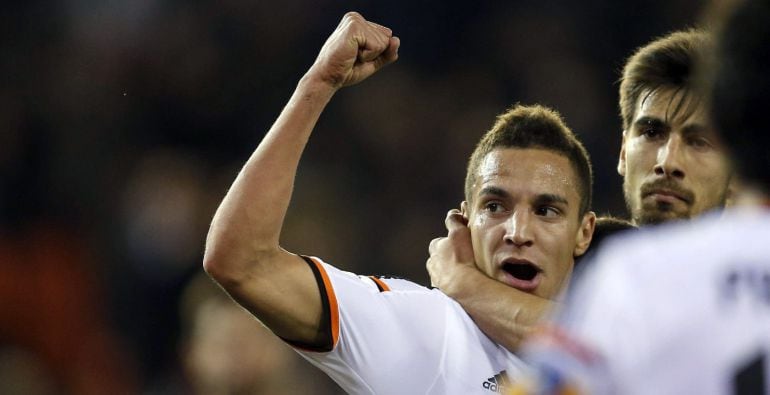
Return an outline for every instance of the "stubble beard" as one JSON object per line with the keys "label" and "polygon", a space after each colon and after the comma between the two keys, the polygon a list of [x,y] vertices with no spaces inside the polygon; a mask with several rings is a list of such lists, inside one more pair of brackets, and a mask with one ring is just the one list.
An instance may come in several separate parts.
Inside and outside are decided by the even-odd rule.
{"label": "stubble beard", "polygon": [[630,213],[632,222],[637,226],[655,225],[676,220],[686,220],[691,218],[691,205],[684,211],[676,211],[673,205],[665,202],[655,202],[645,203],[641,195],[641,188],[632,188],[625,178],[623,183],[624,197],[628,212]]}
{"label": "stubble beard", "polygon": [[689,209],[685,211],[675,211],[672,205],[664,202],[653,202],[648,204],[642,203],[639,208],[636,209],[632,217],[635,224],[639,226],[654,225],[660,224],[671,221],[680,220],[687,220],[691,218],[691,213]]}

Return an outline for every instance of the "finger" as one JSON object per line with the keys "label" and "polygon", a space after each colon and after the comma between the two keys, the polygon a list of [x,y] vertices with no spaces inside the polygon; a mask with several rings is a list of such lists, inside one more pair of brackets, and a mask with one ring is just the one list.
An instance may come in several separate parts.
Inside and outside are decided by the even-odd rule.
{"label": "finger", "polygon": [[372,62],[378,59],[389,48],[390,38],[380,32],[368,31],[365,35],[357,39],[359,47],[358,62],[363,63]]}
{"label": "finger", "polygon": [[438,245],[438,243],[442,240],[446,238],[444,237],[438,237],[440,238],[435,238],[430,242],[429,247],[429,254],[432,255],[434,254],[437,249]]}
{"label": "finger", "polygon": [[445,221],[445,225],[448,231],[451,232],[457,230],[461,228],[467,228],[467,220],[458,209],[451,209],[447,214]]}
{"label": "finger", "polygon": [[430,258],[426,260],[426,264],[425,265],[430,277],[430,286],[435,288],[439,287],[437,282],[434,278],[432,271],[433,266],[431,257]]}
{"label": "finger", "polygon": [[[394,60],[385,61],[380,57],[390,49],[392,34],[390,29],[373,22],[366,21],[362,29],[365,34],[366,43],[360,47],[362,50],[360,54],[359,61],[363,62],[376,61],[381,64],[376,65],[378,68]],[[396,43],[394,50],[397,50],[398,46]]]}
{"label": "finger", "polygon": [[348,37],[347,41],[357,49],[357,62],[369,62],[373,60],[387,48],[389,36],[393,33],[378,25],[370,22],[360,14],[354,11],[345,14],[340,23],[337,29],[343,35]]}
{"label": "finger", "polygon": [[398,37],[391,37],[389,46],[380,56],[375,59],[372,63],[374,70],[378,70],[383,67],[391,63],[392,63],[398,59],[398,49],[400,45],[400,41]]}
{"label": "finger", "polygon": [[389,42],[387,48],[377,60],[377,68],[379,68],[391,63],[392,63],[398,59],[398,51],[400,47],[400,39],[394,36],[389,38]]}
{"label": "finger", "polygon": [[374,52],[368,52],[365,54],[360,54],[356,61],[357,61],[356,67],[360,74],[368,76],[374,73],[383,67],[393,62],[398,59],[398,53],[397,53],[400,42],[396,36],[389,39],[393,42],[392,46],[388,46],[388,50],[376,56],[374,60],[369,62],[362,60],[368,57],[374,56]]}
{"label": "finger", "polygon": [[392,30],[389,28],[374,22],[368,21],[366,22],[373,28],[383,33],[388,37],[392,36]]}
{"label": "finger", "polygon": [[343,22],[360,21],[365,21],[365,20],[362,15],[355,11],[349,11],[343,16],[342,20]]}

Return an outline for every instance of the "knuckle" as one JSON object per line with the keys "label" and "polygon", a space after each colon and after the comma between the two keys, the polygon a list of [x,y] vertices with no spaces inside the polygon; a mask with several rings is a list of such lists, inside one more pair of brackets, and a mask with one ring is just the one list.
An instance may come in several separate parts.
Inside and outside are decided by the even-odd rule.
{"label": "knuckle", "polygon": [[440,237],[432,240],[429,245],[429,253],[432,255],[438,250],[440,245],[446,238],[442,237]]}
{"label": "knuckle", "polygon": [[343,19],[354,20],[364,19],[360,16],[362,15],[355,11],[354,11],[349,11],[344,15]]}

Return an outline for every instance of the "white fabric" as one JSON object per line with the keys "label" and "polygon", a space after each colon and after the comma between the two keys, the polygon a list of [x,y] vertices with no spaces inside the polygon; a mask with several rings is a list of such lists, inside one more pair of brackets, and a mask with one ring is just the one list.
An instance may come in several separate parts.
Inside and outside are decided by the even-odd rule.
{"label": "white fabric", "polygon": [[[583,393],[654,394],[733,394],[734,379],[752,362],[758,363],[764,358],[764,377],[766,387],[770,381],[770,211],[765,208],[714,214],[692,221],[649,228],[637,233],[608,240],[587,275],[580,280],[566,308],[556,319],[555,328],[533,341],[528,351],[530,359],[540,372],[541,388],[567,383],[578,386]],[[770,388],[765,387],[764,394],[770,394]]]}
{"label": "white fabric", "polygon": [[381,292],[370,278],[343,271],[323,262],[322,266],[334,288],[326,291],[336,298],[338,306],[339,328],[338,340],[331,352],[297,351],[329,375],[346,391],[353,394],[492,394],[503,389],[486,381],[503,371],[507,371],[509,377],[520,377],[524,366],[520,359],[485,336],[457,303],[438,290],[432,290],[406,280],[381,278],[390,287],[389,291]]}

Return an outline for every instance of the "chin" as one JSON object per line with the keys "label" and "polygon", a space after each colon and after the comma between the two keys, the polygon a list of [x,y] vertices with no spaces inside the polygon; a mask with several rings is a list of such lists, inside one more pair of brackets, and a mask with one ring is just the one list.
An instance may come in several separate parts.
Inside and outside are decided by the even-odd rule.
{"label": "chin", "polygon": [[661,224],[673,221],[684,220],[690,219],[690,215],[687,213],[679,213],[671,211],[662,211],[657,210],[653,211],[642,212],[639,216],[635,217],[635,223],[640,226]]}

